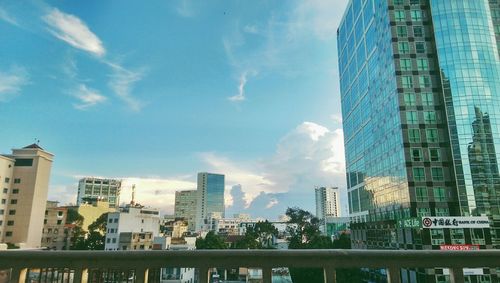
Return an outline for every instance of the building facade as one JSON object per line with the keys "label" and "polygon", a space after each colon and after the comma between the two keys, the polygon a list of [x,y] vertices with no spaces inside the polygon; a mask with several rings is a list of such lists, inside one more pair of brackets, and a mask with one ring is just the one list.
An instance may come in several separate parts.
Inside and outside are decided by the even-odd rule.
{"label": "building facade", "polygon": [[174,215],[175,219],[182,218],[188,223],[188,230],[194,233],[195,229],[196,220],[197,198],[197,190],[188,190],[186,191],[175,191],[175,198]]}
{"label": "building facade", "polygon": [[[498,171],[500,136],[500,83],[499,38],[500,2],[496,0],[351,0],[338,29],[338,49],[348,191],[353,247],[367,249],[446,249],[449,245],[460,248],[470,245],[482,249],[500,247],[499,221],[500,181]],[[427,270],[402,272],[403,279],[411,282],[419,281],[446,280],[446,275]],[[476,274],[474,280],[493,281],[497,278],[495,274]],[[484,221],[484,216],[491,222],[486,226],[467,224]],[[438,225],[442,222],[453,225]]]}
{"label": "building facade", "polygon": [[225,180],[225,176],[220,174],[204,173],[198,173],[197,186],[197,193],[196,226],[196,231],[207,230],[207,226],[209,225],[208,218],[209,214],[219,213],[223,219],[224,218],[225,212],[224,198]]}
{"label": "building facade", "polygon": [[59,207],[57,201],[47,201],[45,213],[45,217],[44,222],[42,233],[41,246],[49,249],[56,250],[69,250],[69,244],[66,229],[67,207]]}
{"label": "building facade", "polygon": [[139,205],[127,205],[126,207],[122,207],[119,211],[108,213],[105,243],[105,250],[120,250],[120,235],[123,233],[151,233],[153,237],[159,236],[160,224],[160,214],[158,210],[144,207]]}
{"label": "building facade", "polygon": [[53,159],[53,155],[36,144],[32,144],[21,149],[13,149],[11,155],[0,155],[0,180],[3,184],[0,201],[0,243],[6,243],[15,245],[21,248],[37,248],[41,247],[41,243],[50,174]]}
{"label": "building facade", "polygon": [[84,202],[84,198],[92,197],[97,198],[109,202],[109,208],[118,208],[120,203],[121,181],[122,180],[87,177],[83,178],[79,181],[77,197],[77,206]]}
{"label": "building facade", "polygon": [[83,217],[82,227],[85,231],[89,231],[88,226],[95,222],[100,216],[106,213],[111,212],[115,212],[117,208],[110,208],[108,202],[97,197],[86,197],[88,198],[83,198],[81,203],[75,208],[79,214]]}
{"label": "building facade", "polygon": [[338,187],[315,187],[316,213],[316,217],[320,219],[324,219],[327,217],[340,217],[340,193]]}

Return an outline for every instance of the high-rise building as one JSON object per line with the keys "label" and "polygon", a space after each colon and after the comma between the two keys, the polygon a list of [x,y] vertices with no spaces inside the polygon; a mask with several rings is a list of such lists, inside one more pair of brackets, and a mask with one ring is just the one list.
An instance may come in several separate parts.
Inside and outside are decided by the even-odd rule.
{"label": "high-rise building", "polygon": [[[440,249],[473,247],[483,249],[500,247],[500,180],[498,171],[500,139],[500,16],[500,0],[350,0],[338,30],[338,51],[349,204],[353,247],[369,249]],[[403,280],[429,282],[435,279],[442,280],[447,275],[418,270],[402,272]],[[485,280],[497,280],[495,274],[477,274]],[[472,222],[484,224],[475,226]]]}
{"label": "high-rise building", "polygon": [[338,187],[315,187],[316,213],[316,217],[323,220],[327,217],[340,217],[340,202],[339,198],[340,196]]}
{"label": "high-rise building", "polygon": [[195,228],[197,201],[197,190],[188,190],[184,191],[175,191],[175,200],[174,215],[176,219],[183,218],[188,224],[188,230],[194,233]]}
{"label": "high-rise building", "polygon": [[118,208],[119,206],[121,187],[121,180],[87,177],[86,178],[82,178],[79,182],[77,200],[77,206],[84,202],[84,198],[92,197],[101,199],[109,202],[109,208]]}
{"label": "high-rise building", "polygon": [[47,152],[37,144],[33,144],[20,149],[13,149],[11,155],[0,155],[0,179],[2,184],[0,201],[0,243],[7,243],[16,245],[22,248],[39,248],[41,244],[43,226],[48,190],[49,180],[53,156],[52,154]]}
{"label": "high-rise building", "polygon": [[225,177],[224,175],[208,173],[198,173],[197,188],[196,230],[198,231],[207,229],[209,215],[215,213],[219,213],[223,219],[225,213],[224,198]]}

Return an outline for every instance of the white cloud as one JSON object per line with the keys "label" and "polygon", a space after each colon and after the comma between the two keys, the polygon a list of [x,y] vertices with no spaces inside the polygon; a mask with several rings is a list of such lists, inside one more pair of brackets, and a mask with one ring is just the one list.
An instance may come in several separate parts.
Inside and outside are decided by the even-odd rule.
{"label": "white cloud", "polygon": [[90,107],[97,105],[97,104],[105,102],[107,99],[106,97],[102,95],[96,90],[88,88],[85,84],[80,84],[76,90],[74,94],[74,96],[78,98],[80,101],[80,103],[74,105],[76,109],[84,110]]}
{"label": "white cloud", "polygon": [[334,122],[341,125],[343,121],[342,115],[338,113],[334,114],[333,113],[330,117]]}
{"label": "white cloud", "polygon": [[25,68],[14,66],[9,69],[8,71],[4,71],[0,70],[0,102],[5,102],[11,99],[15,96],[19,94],[23,86],[28,83],[28,74]]}
{"label": "white cloud", "polygon": [[144,69],[138,70],[129,70],[118,64],[109,62],[106,62],[112,69],[111,79],[108,84],[110,88],[114,91],[116,95],[128,105],[131,110],[136,111],[140,111],[144,105],[144,102],[141,101],[132,96],[132,91],[134,84],[142,79],[145,73]]}
{"label": "white cloud", "polygon": [[255,76],[257,73],[254,71],[245,71],[240,75],[238,89],[238,94],[227,98],[231,101],[236,102],[244,101],[246,99],[245,94],[245,87],[248,81],[248,77],[251,76]]}
{"label": "white cloud", "polygon": [[256,25],[246,25],[243,29],[244,32],[251,34],[258,34],[259,32],[259,31]]}
{"label": "white cloud", "polygon": [[15,26],[19,26],[19,24],[18,22],[12,15],[8,14],[6,10],[1,7],[0,8],[0,20],[2,20],[10,24]]}
{"label": "white cloud", "polygon": [[45,15],[42,19],[46,22],[49,27],[48,29],[52,35],[76,48],[83,50],[100,57],[104,55],[106,51],[101,41],[87,26],[81,19],[73,15],[62,12],[56,8],[52,8],[49,13]]}
{"label": "white cloud", "polygon": [[176,9],[176,11],[180,16],[185,17],[191,17],[195,16],[195,12],[192,1],[190,0],[180,0],[178,5]]}

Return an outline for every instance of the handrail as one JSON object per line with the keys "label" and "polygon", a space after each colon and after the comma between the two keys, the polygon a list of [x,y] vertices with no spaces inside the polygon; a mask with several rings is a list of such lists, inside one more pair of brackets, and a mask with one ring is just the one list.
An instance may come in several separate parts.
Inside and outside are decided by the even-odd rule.
{"label": "handrail", "polygon": [[[493,268],[500,267],[500,250],[458,251],[423,250],[233,250],[155,251],[32,251],[10,250],[0,252],[0,268],[12,268],[21,274],[14,276],[22,282],[22,271],[28,268],[73,268],[79,270],[85,270],[102,267],[119,269],[124,268],[142,270],[146,272],[150,269],[165,267],[187,267],[200,268],[203,273],[212,267],[249,267],[262,268],[268,273],[274,267],[309,267],[324,268],[325,274],[329,274],[325,282],[335,282],[335,268],[387,268],[392,282],[400,282],[400,268],[451,268],[456,283],[463,279],[462,268],[489,267]],[[201,278],[201,282],[207,282],[205,278]],[[264,278],[271,278],[266,273]]]}

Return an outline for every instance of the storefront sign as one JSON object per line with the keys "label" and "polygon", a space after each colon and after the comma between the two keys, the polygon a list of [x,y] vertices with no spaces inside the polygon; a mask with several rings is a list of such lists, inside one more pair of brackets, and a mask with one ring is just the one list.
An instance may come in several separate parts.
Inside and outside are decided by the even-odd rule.
{"label": "storefront sign", "polygon": [[477,245],[469,245],[463,244],[461,245],[457,244],[455,245],[442,245],[440,246],[440,250],[450,250],[457,251],[474,250],[479,250],[481,246]]}
{"label": "storefront sign", "polygon": [[400,228],[420,228],[421,222],[422,221],[418,218],[408,218],[406,219],[399,219],[397,222],[397,227]]}
{"label": "storefront sign", "polygon": [[422,227],[425,228],[490,228],[490,223],[488,217],[422,217]]}

